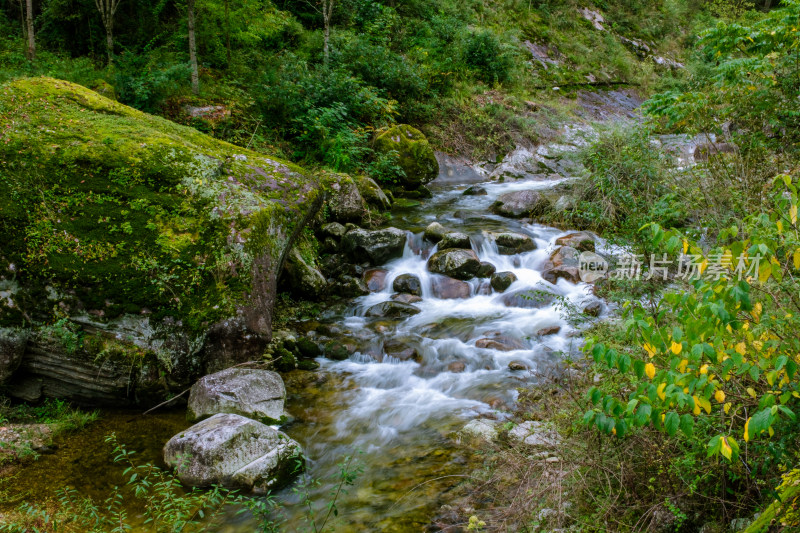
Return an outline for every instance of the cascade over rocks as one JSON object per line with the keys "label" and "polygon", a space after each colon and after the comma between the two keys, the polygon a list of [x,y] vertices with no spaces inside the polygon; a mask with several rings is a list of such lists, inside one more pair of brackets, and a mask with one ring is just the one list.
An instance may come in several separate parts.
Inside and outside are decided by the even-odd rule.
{"label": "cascade over rocks", "polygon": [[217,484],[225,487],[244,490],[262,494],[268,490],[286,485],[294,475],[297,460],[303,461],[300,445],[283,433],[257,421],[235,414],[217,414],[196,424],[171,438],[164,447],[164,461],[171,468],[182,483],[192,487],[209,487]]}
{"label": "cascade over rocks", "polygon": [[490,209],[496,214],[512,218],[535,217],[541,215],[550,208],[550,201],[539,192],[532,190],[521,190],[507,193],[500,195]]}
{"label": "cascade over rocks", "polygon": [[476,254],[471,250],[453,249],[438,252],[429,258],[427,265],[429,271],[461,280],[468,280],[475,277],[481,267],[481,263]]}
{"label": "cascade over rocks", "polygon": [[366,261],[374,265],[381,265],[394,258],[402,256],[406,241],[406,232],[395,228],[391,227],[386,229],[368,230],[358,228],[348,231],[342,238],[342,250],[358,263]]}
{"label": "cascade over rocks", "polygon": [[403,124],[389,128],[375,139],[375,149],[379,152],[385,154],[397,152],[398,164],[403,170],[405,175],[400,184],[404,188],[410,190],[417,189],[436,178],[439,172],[439,166],[433,150],[424,135],[418,130],[408,125]]}
{"label": "cascade over rocks", "polygon": [[187,416],[190,421],[197,421],[221,413],[229,413],[241,415],[266,423],[278,423],[284,416],[284,405],[286,393],[283,381],[279,374],[267,370],[240,368],[230,368],[219,372],[205,376],[192,386],[189,397]]}
{"label": "cascade over rocks", "polygon": [[[0,153],[8,179],[0,181],[0,224],[4,231],[2,272],[12,263],[17,266],[16,288],[0,305],[0,323],[21,326],[27,315],[51,324],[54,305],[68,318],[65,327],[79,328],[84,342],[77,347],[61,346],[34,335],[13,378],[17,390],[29,396],[44,394],[96,405],[119,405],[160,400],[171,390],[155,384],[165,376],[173,392],[186,387],[199,376],[246,360],[269,343],[278,276],[297,236],[320,209],[323,198],[319,180],[293,164],[223,142],[190,128],[132,109],[76,84],[49,78],[27,78],[10,81],[0,88],[0,119],[5,125]],[[41,224],[43,247],[34,263],[26,253],[25,235]],[[97,360],[92,347],[105,345],[132,358],[119,361]],[[57,185],[60,208],[43,213],[31,207],[51,198]],[[29,172],[30,161],[36,161],[38,172]],[[41,297],[46,285],[53,297]]]}

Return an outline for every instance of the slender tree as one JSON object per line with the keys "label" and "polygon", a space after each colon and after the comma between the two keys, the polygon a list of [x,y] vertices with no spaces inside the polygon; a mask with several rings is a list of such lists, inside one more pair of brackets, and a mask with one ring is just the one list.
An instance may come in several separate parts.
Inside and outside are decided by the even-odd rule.
{"label": "slender tree", "polygon": [[113,31],[114,17],[121,0],[95,0],[95,4],[101,16],[102,21],[106,31],[106,34],[108,61],[109,66],[113,63]]}
{"label": "slender tree", "polygon": [[33,7],[33,0],[26,0],[26,12],[25,16],[27,39],[27,56],[30,61],[34,61],[35,57],[36,49],[33,20],[34,16]]}
{"label": "slender tree", "polygon": [[195,0],[188,0],[187,4],[188,10],[188,33],[190,60],[191,72],[191,86],[194,94],[199,94],[199,74],[196,48],[195,27]]}
{"label": "slender tree", "polygon": [[322,12],[324,27],[324,62],[327,67],[329,61],[329,46],[332,14],[335,0],[322,0]]}

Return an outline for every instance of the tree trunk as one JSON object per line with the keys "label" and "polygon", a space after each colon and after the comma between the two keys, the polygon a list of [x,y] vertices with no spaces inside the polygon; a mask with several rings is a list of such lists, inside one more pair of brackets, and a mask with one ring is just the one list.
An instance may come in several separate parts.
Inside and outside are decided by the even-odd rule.
{"label": "tree trunk", "polygon": [[226,51],[228,67],[230,66],[231,60],[230,30],[229,0],[225,0],[225,6],[226,28]]}
{"label": "tree trunk", "polygon": [[323,51],[324,59],[324,65],[328,67],[329,61],[329,56],[330,26],[332,15],[334,0],[323,0],[323,10],[324,36],[324,47]]}
{"label": "tree trunk", "polygon": [[30,61],[34,61],[36,49],[33,22],[33,0],[26,0],[26,6],[27,10],[26,17],[27,41],[27,56]]}
{"label": "tree trunk", "polygon": [[191,74],[191,84],[193,94],[199,94],[199,76],[196,50],[195,29],[195,14],[194,10],[195,0],[188,0],[188,32]]}
{"label": "tree trunk", "polygon": [[110,67],[113,63],[113,19],[110,24],[106,27],[107,37],[107,46],[108,64]]}

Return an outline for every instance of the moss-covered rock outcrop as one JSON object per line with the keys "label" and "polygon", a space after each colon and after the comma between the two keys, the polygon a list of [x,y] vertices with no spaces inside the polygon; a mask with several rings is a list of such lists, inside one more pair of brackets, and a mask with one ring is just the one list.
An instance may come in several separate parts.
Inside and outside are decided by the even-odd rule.
{"label": "moss-covered rock outcrop", "polygon": [[375,148],[382,153],[396,152],[398,158],[397,163],[403,170],[406,178],[401,182],[402,187],[408,190],[414,190],[438,177],[439,167],[434,152],[424,134],[411,126],[403,124],[391,127],[376,137],[375,142]]}
{"label": "moss-covered rock outcrop", "polygon": [[81,86],[45,77],[15,80],[0,87],[0,227],[4,239],[0,254],[0,327],[54,322],[55,316],[84,316],[105,323],[123,316],[136,316],[147,331],[138,336],[177,374],[186,377],[259,356],[258,350],[269,340],[277,276],[289,247],[305,223],[315,215],[323,199],[318,181],[297,166],[214,139],[195,130],[131,109]]}

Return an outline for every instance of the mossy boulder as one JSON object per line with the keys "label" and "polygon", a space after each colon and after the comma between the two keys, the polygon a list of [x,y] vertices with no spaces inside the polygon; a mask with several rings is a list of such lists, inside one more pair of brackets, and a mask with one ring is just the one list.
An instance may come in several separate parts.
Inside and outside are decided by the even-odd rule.
{"label": "mossy boulder", "polygon": [[61,316],[89,316],[103,324],[121,316],[147,317],[147,349],[159,353],[159,360],[169,361],[169,376],[179,375],[181,382],[253,357],[270,338],[277,275],[296,236],[320,208],[323,194],[317,179],[295,165],[211,138],[197,131],[129,108],[79,85],[49,78],[16,79],[0,87],[0,224],[5,239],[0,255],[0,282],[13,278],[15,285],[11,303],[0,307],[0,326],[53,322],[54,301]]}
{"label": "mossy boulder", "polygon": [[385,154],[396,152],[398,159],[397,163],[404,170],[405,177],[400,185],[406,189],[415,189],[431,181],[437,177],[439,172],[439,166],[435,157],[434,152],[426,138],[420,131],[408,125],[397,125],[386,130],[375,139],[375,150]]}

